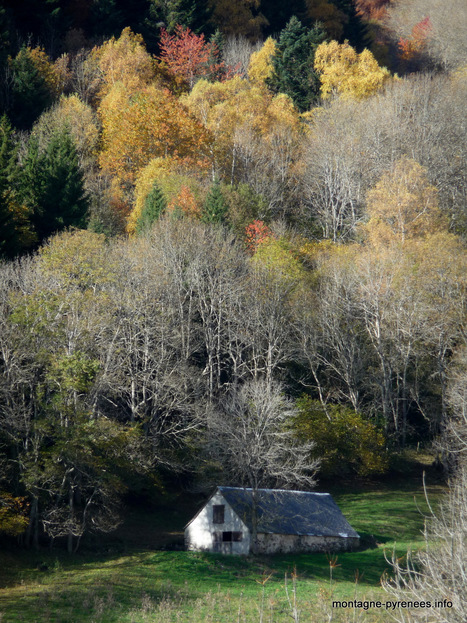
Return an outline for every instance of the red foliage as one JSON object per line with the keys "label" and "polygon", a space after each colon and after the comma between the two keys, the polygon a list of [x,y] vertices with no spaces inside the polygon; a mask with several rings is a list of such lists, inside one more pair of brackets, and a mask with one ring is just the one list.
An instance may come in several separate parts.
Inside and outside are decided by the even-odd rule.
{"label": "red foliage", "polygon": [[197,35],[188,28],[177,25],[175,29],[175,34],[171,35],[163,28],[161,32],[161,53],[160,58],[167,66],[170,72],[176,76],[181,76],[192,89],[196,79],[212,77],[218,79],[227,78],[233,69],[226,67],[224,62],[219,60],[220,55],[216,45],[205,41],[204,34]]}
{"label": "red foliage", "polygon": [[401,38],[398,43],[400,58],[407,61],[413,59],[416,55],[422,51],[432,30],[432,24],[429,17],[426,17],[418,23],[412,28],[411,37],[408,39]]}
{"label": "red foliage", "polygon": [[268,226],[261,220],[256,220],[251,223],[245,228],[245,234],[246,244],[247,248],[252,255],[257,251],[258,247],[269,239],[273,236],[272,232]]}

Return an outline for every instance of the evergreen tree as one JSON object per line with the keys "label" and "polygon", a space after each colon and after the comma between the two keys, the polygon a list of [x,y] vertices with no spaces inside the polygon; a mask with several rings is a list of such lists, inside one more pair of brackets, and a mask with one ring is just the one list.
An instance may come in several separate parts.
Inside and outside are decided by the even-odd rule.
{"label": "evergreen tree", "polygon": [[13,142],[11,126],[5,114],[0,121],[0,256],[5,257],[12,257],[18,250],[18,242],[14,214],[14,197],[12,189],[12,184],[16,168],[16,150]]}
{"label": "evergreen tree", "polygon": [[11,66],[13,74],[12,87],[12,106],[10,115],[13,123],[18,129],[29,129],[33,123],[38,117],[53,101],[53,95],[48,87],[44,78],[37,69],[30,52],[27,48],[23,46],[17,55],[11,62]]}
{"label": "evergreen tree", "polygon": [[280,35],[276,53],[273,59],[274,75],[268,80],[268,84],[273,91],[287,94],[294,102],[298,109],[302,112],[309,109],[312,103],[318,98],[320,85],[318,76],[314,70],[314,57],[316,49],[326,36],[324,31],[318,23],[311,29],[306,28],[294,15]]}
{"label": "evergreen tree", "polygon": [[[96,0],[91,4],[89,17],[90,27],[90,33],[96,38],[104,36],[106,38],[113,36],[118,37],[125,26],[133,26],[124,13],[124,7],[119,6],[116,0]],[[131,7],[133,9],[133,15],[137,14],[137,9],[132,2]],[[127,9],[130,8],[127,2]]]}
{"label": "evergreen tree", "polygon": [[30,140],[22,171],[20,185],[20,196],[31,211],[31,218],[39,243],[57,231],[69,226],[84,227],[88,204],[85,194],[83,176],[78,163],[78,157],[74,143],[69,131],[65,128],[53,134],[48,144],[42,152],[39,148],[37,139],[33,136]]}
{"label": "evergreen tree", "polygon": [[260,11],[266,18],[269,24],[265,30],[265,35],[269,35],[274,36],[279,34],[289,21],[294,14],[299,20],[305,19],[306,9],[305,0],[289,0],[285,3],[284,0],[262,0],[260,6]]}
{"label": "evergreen tree", "polygon": [[371,38],[368,27],[361,19],[358,14],[353,0],[332,0],[332,3],[347,17],[343,24],[342,40],[347,40],[351,46],[355,48],[357,52],[361,52],[366,47],[370,48],[371,44]]}
{"label": "evergreen tree", "polygon": [[228,209],[228,206],[222,194],[219,181],[220,180],[216,179],[210,189],[202,209],[202,215],[201,220],[206,223],[215,224],[224,224]]}
{"label": "evergreen tree", "polygon": [[201,32],[208,35],[210,30],[208,23],[211,14],[207,0],[150,0],[148,24],[156,25],[162,22],[169,33],[173,33],[177,25],[188,27],[197,34]]}
{"label": "evergreen tree", "polygon": [[167,206],[167,201],[159,185],[155,182],[151,190],[147,196],[140,216],[136,225],[136,233],[139,235],[145,233],[150,229],[154,222],[158,220],[165,211]]}

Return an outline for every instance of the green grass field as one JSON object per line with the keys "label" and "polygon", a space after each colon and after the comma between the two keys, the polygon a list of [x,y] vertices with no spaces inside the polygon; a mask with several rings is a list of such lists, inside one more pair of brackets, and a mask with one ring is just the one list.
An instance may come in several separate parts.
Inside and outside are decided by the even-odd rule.
{"label": "green grass field", "polygon": [[[3,552],[0,557],[0,623],[129,623],[160,622],[279,623],[292,620],[294,600],[302,623],[328,621],[384,621],[384,611],[339,611],[331,608],[332,599],[376,598],[387,599],[380,585],[381,574],[390,571],[384,554],[391,556],[394,547],[397,556],[403,556],[409,548],[423,547],[421,532],[427,507],[421,486],[408,482],[404,485],[380,485],[352,491],[332,491],[337,502],[352,525],[372,547],[361,551],[330,556],[322,554],[261,556],[245,558],[177,551],[156,551],[154,547],[180,537],[183,526],[193,509],[167,509],[163,512],[133,511],[117,537],[93,552],[89,548],[71,557],[61,550]],[[428,488],[431,501],[436,504],[443,490],[439,484]]]}

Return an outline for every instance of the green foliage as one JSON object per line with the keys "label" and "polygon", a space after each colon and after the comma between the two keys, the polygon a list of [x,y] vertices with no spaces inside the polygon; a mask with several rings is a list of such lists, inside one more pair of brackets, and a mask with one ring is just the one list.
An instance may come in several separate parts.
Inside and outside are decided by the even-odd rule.
{"label": "green foliage", "polygon": [[370,47],[371,41],[368,27],[357,14],[355,3],[353,0],[331,0],[334,5],[345,15],[345,19],[343,23],[343,28],[342,39],[348,41],[352,47],[356,48],[359,53],[366,47]]}
{"label": "green foliage", "polygon": [[55,358],[51,363],[48,373],[48,379],[52,386],[58,386],[61,393],[71,392],[84,393],[90,391],[92,385],[99,370],[100,364],[98,360],[91,359],[84,353],[80,351],[75,351],[74,353],[65,355],[60,358]]}
{"label": "green foliage", "polygon": [[146,198],[139,218],[136,225],[136,233],[141,234],[149,231],[154,222],[155,222],[160,218],[167,208],[167,201],[160,187],[157,182],[154,182],[153,186]]}
{"label": "green foliage", "polygon": [[51,105],[53,99],[53,95],[44,78],[40,73],[34,62],[30,49],[23,46],[14,59],[10,62],[12,73],[12,94],[13,104],[10,113],[13,124],[20,129],[29,129],[33,123],[46,108]]}
{"label": "green foliage", "polygon": [[352,409],[343,405],[326,405],[326,411],[319,401],[312,399],[308,396],[302,396],[297,403],[299,414],[293,425],[299,437],[314,441],[316,445],[314,452],[316,457],[322,457],[321,474],[327,477],[355,474],[361,476],[384,473],[388,467],[388,461],[385,451],[385,440],[383,435],[374,425]]}
{"label": "green foliage", "polygon": [[267,268],[274,274],[290,284],[297,284],[306,280],[307,274],[302,264],[296,256],[297,254],[292,245],[284,238],[278,238],[271,236],[258,245],[253,260],[254,263]]}
{"label": "green foliage", "polygon": [[266,82],[274,92],[284,93],[290,97],[301,112],[308,110],[318,97],[320,84],[318,76],[314,69],[314,55],[317,47],[326,37],[325,32],[319,24],[310,29],[302,25],[294,15],[281,33],[276,48],[276,53],[273,58],[274,75]]}
{"label": "green foliage", "polygon": [[202,209],[202,215],[201,220],[206,223],[213,224],[222,224],[225,222],[228,210],[228,205],[225,200],[222,192],[219,180],[216,179],[212,185],[209,191]]}
{"label": "green foliage", "polygon": [[[333,586],[329,584],[330,557],[320,553],[249,557],[178,551],[153,551],[155,538],[176,533],[181,537],[184,525],[200,507],[200,499],[187,508],[185,492],[181,503],[161,510],[133,509],[117,541],[107,541],[99,537],[97,550],[84,551],[77,559],[57,550],[35,554],[22,550],[13,553],[0,551],[0,582],[2,586],[2,610],[5,621],[37,622],[37,613],[46,599],[51,619],[84,623],[98,620],[104,623],[118,623],[131,620],[137,623],[179,621],[186,623],[203,623],[207,621],[237,621],[239,612],[243,621],[258,621],[266,603],[265,620],[283,623],[291,619],[284,589],[284,577],[296,566],[298,603],[307,623],[329,620],[332,599],[388,599],[380,584],[381,575],[389,570],[383,547],[338,554],[337,566],[333,570]],[[409,545],[415,548],[422,546],[424,514],[429,513],[419,481],[415,487],[410,481],[402,487],[376,488],[344,492],[332,495],[351,524],[361,535],[372,534],[392,552],[391,541],[397,541],[396,556],[404,556]],[[382,623],[379,610],[371,609],[360,619],[368,623]],[[348,621],[349,610],[343,614],[334,607],[331,619],[337,623]],[[429,499],[435,509],[442,489],[429,487]],[[122,544],[123,534],[132,539]],[[135,549],[128,551],[132,543]]]}
{"label": "green foliage", "polygon": [[18,169],[16,160],[17,152],[13,139],[11,126],[5,114],[0,121],[0,257],[12,258],[22,250],[22,243],[26,243],[25,237],[21,235],[25,225],[21,218],[22,212],[15,195],[14,188],[18,175]]}
{"label": "green foliage", "polygon": [[262,0],[260,6],[260,10],[264,15],[268,21],[268,25],[266,29],[266,34],[275,35],[285,28],[286,25],[293,16],[295,16],[301,20],[305,17],[306,9],[304,0],[290,0],[286,2],[283,0]]}
{"label": "green foliage", "polygon": [[179,25],[185,28],[189,28],[197,34],[202,32],[206,34],[209,30],[208,22],[211,14],[207,0],[149,0],[149,14],[146,20],[146,26],[155,25],[163,23],[167,31],[171,34],[175,31],[175,27]]}
{"label": "green foliage", "polygon": [[65,129],[53,133],[49,142],[43,150],[39,149],[38,141],[33,135],[29,141],[27,153],[24,160],[20,183],[20,197],[31,211],[31,220],[40,243],[52,234],[69,226],[84,227],[88,205],[88,201],[85,196],[83,175],[78,165],[78,157],[74,143],[69,131]]}
{"label": "green foliage", "polygon": [[223,196],[228,206],[228,210],[227,221],[234,232],[240,235],[244,234],[245,227],[253,221],[258,220],[263,220],[269,223],[270,213],[268,202],[266,198],[254,191],[248,184],[241,183],[234,186],[225,186],[222,190]]}

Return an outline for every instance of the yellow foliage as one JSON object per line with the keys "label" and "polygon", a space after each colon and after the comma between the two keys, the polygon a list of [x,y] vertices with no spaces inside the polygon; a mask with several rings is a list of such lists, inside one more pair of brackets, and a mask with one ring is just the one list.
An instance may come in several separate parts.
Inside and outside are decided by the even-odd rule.
{"label": "yellow foliage", "polygon": [[276,45],[275,41],[272,37],[268,37],[261,49],[253,53],[250,59],[248,71],[248,77],[251,83],[263,86],[266,84],[266,80],[272,76],[273,72],[273,68],[272,59],[276,51]]}
{"label": "yellow foliage", "polygon": [[277,135],[277,131],[281,128],[287,128],[297,135],[302,129],[299,116],[291,98],[285,94],[280,93],[271,99],[262,118],[261,130],[267,140]]}
{"label": "yellow foliage", "polygon": [[59,103],[59,110],[69,125],[70,131],[79,152],[91,155],[95,152],[99,137],[99,132],[94,113],[89,105],[85,104],[77,95],[61,96]]}
{"label": "yellow foliage", "polygon": [[116,83],[103,100],[98,111],[101,117],[103,130],[102,141],[103,147],[99,161],[103,170],[115,177],[123,187],[131,188],[138,174],[154,157],[170,157],[202,167],[206,164],[204,155],[208,153],[210,138],[208,134],[194,116],[165,89],[150,86],[131,94],[122,83]]}
{"label": "yellow foliage", "polygon": [[230,172],[235,156],[235,151],[240,144],[250,148],[258,137],[270,143],[287,132],[287,141],[291,134],[295,139],[301,130],[300,118],[291,101],[284,93],[275,97],[265,88],[236,76],[231,80],[221,83],[209,83],[202,79],[195,85],[191,93],[181,98],[183,102],[207,128],[214,138],[212,158],[217,168]]}
{"label": "yellow foliage", "polygon": [[414,160],[404,156],[395,163],[391,171],[383,175],[374,188],[367,193],[367,210],[370,221],[362,228],[370,243],[378,245],[387,244],[391,241],[403,242],[409,239],[419,238],[446,229],[447,223],[439,208],[437,189],[428,182],[426,169]]}
{"label": "yellow foliage", "polygon": [[97,120],[91,107],[80,100],[77,95],[66,96],[62,95],[58,103],[53,107],[41,115],[37,123],[34,125],[33,132],[38,138],[46,144],[52,134],[56,131],[60,131],[65,127],[69,130],[77,149],[79,156],[81,166],[85,162],[90,163],[90,166],[94,166],[93,162],[99,138],[99,130],[97,126]]}
{"label": "yellow foliage", "polygon": [[113,281],[116,277],[116,266],[107,258],[106,263],[101,260],[107,249],[107,243],[104,235],[84,230],[68,230],[56,235],[48,241],[46,245],[42,246],[39,252],[38,264],[42,272],[53,276],[68,287],[71,285],[78,286],[82,289],[89,288],[94,291]]}
{"label": "yellow foliage", "polygon": [[140,34],[134,34],[128,26],[122,32],[118,40],[113,37],[105,42],[102,46],[93,48],[90,58],[90,62],[97,62],[101,72],[104,85],[101,95],[106,93],[117,83],[122,83],[126,89],[132,91],[148,85],[156,77],[155,62],[146,50],[143,38]]}
{"label": "yellow foliage", "polygon": [[60,94],[62,90],[64,81],[66,78],[67,67],[63,63],[64,57],[60,57],[54,64],[45,52],[41,46],[33,48],[28,47],[27,50],[35,67],[44,80],[49,90],[56,95]]}
{"label": "yellow foliage", "polygon": [[322,97],[326,98],[332,95],[339,95],[346,99],[364,99],[378,92],[391,77],[388,70],[379,66],[372,53],[366,49],[359,55],[347,42],[340,44],[336,41],[320,44],[316,50],[314,67],[320,76]]}
{"label": "yellow foliage", "polygon": [[[132,236],[136,230],[136,225],[143,209],[146,198],[156,181],[168,201],[168,208],[175,205],[176,200],[182,201],[183,205],[177,204],[183,211],[186,207],[186,213],[192,211],[194,217],[196,210],[200,208],[202,201],[202,194],[200,185],[192,178],[180,172],[178,162],[172,158],[155,158],[139,173],[135,188],[135,205],[128,218],[127,225],[127,231]],[[185,186],[191,196],[187,198],[187,192],[182,190]]]}

